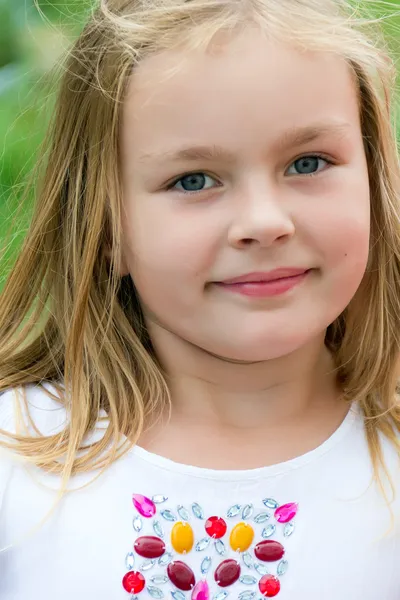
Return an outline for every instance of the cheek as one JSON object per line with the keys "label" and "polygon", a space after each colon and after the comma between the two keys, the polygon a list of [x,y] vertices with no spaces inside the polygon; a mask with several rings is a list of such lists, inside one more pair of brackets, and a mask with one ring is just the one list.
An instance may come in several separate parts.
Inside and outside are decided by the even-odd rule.
{"label": "cheek", "polygon": [[148,203],[143,202],[140,208],[128,211],[124,227],[124,247],[128,267],[140,294],[143,289],[143,295],[150,297],[156,294],[171,298],[175,294],[186,296],[190,293],[190,289],[196,290],[198,286],[203,286],[212,267],[219,247],[219,239],[215,221],[205,223],[194,210],[171,210],[171,206],[154,203],[150,199]]}

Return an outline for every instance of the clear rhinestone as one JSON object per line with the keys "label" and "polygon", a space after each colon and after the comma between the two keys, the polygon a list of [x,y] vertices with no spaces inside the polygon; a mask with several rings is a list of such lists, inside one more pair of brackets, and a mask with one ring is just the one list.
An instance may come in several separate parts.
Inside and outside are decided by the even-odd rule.
{"label": "clear rhinestone", "polygon": [[161,589],[154,586],[147,586],[147,590],[151,597],[156,599],[158,600],[162,600],[160,599],[164,598],[164,594],[162,590]]}
{"label": "clear rhinestone", "polygon": [[126,569],[129,571],[133,569],[134,567],[135,559],[134,554],[135,553],[131,552],[126,555],[125,562]]}
{"label": "clear rhinestone", "polygon": [[253,585],[257,583],[257,579],[254,577],[250,575],[245,575],[241,576],[239,581],[243,584],[246,585]]}
{"label": "clear rhinestone", "polygon": [[227,517],[230,518],[236,517],[240,512],[241,510],[241,506],[237,504],[232,506],[231,506],[227,512]]}
{"label": "clear rhinestone", "polygon": [[269,538],[275,533],[276,529],[276,525],[274,524],[270,524],[262,530],[262,537],[265,539]]}
{"label": "clear rhinestone", "polygon": [[249,552],[245,552],[242,556],[243,561],[246,567],[250,569],[253,567],[253,562],[251,554]]}
{"label": "clear rhinestone", "polygon": [[200,552],[204,550],[209,547],[210,542],[210,538],[203,538],[196,544],[195,549],[198,552]]}
{"label": "clear rhinestone", "polygon": [[213,600],[225,600],[228,596],[228,592],[224,591],[222,591],[220,592],[214,596]]}
{"label": "clear rhinestone", "polygon": [[165,520],[173,522],[177,520],[175,515],[170,510],[166,509],[162,511],[161,510],[161,515]]}
{"label": "clear rhinestone", "polygon": [[186,508],[180,505],[179,507],[178,505],[177,511],[180,517],[183,521],[189,521],[189,514]]}
{"label": "clear rhinestone", "polygon": [[260,524],[266,522],[270,517],[271,516],[270,513],[266,512],[261,512],[254,517],[254,522],[258,524]]}
{"label": "clear rhinestone", "polygon": [[223,541],[219,539],[215,541],[215,548],[218,554],[222,556],[225,555],[226,551],[225,545]]}
{"label": "clear rhinestone", "polygon": [[245,592],[241,592],[238,597],[238,600],[251,600],[256,597],[256,593],[251,591],[243,591]]}
{"label": "clear rhinestone", "polygon": [[268,567],[265,565],[261,563],[255,563],[254,567],[259,574],[264,575],[269,574]]}
{"label": "clear rhinestone", "polygon": [[185,595],[180,591],[173,591],[172,590],[171,595],[174,600],[185,600]]}
{"label": "clear rhinestone", "polygon": [[151,582],[156,585],[163,585],[167,583],[169,578],[163,575],[157,575],[150,578]]}
{"label": "clear rhinestone", "polygon": [[290,522],[285,525],[283,532],[284,537],[288,537],[292,535],[295,529],[295,525],[294,522]]}
{"label": "clear rhinestone", "polygon": [[157,536],[161,538],[165,537],[164,536],[164,532],[163,528],[161,524],[158,520],[155,520],[153,523],[153,529]]}
{"label": "clear rhinestone", "polygon": [[201,564],[201,571],[203,575],[207,574],[211,566],[211,558],[208,556],[204,558]]}
{"label": "clear rhinestone", "polygon": [[263,500],[264,505],[267,507],[271,509],[275,509],[278,508],[279,505],[277,501],[272,498],[267,498]]}
{"label": "clear rhinestone", "polygon": [[288,568],[288,562],[287,560],[283,560],[278,564],[277,571],[278,576],[283,576],[286,572]]}
{"label": "clear rhinestone", "polygon": [[167,501],[168,499],[169,498],[163,495],[155,495],[152,497],[152,501],[156,504],[161,504]]}
{"label": "clear rhinestone", "polygon": [[131,595],[129,600],[138,600],[138,596],[137,596],[133,594]]}
{"label": "clear rhinestone", "polygon": [[166,566],[173,560],[173,556],[172,553],[168,552],[159,558],[158,563],[161,566]]}
{"label": "clear rhinestone", "polygon": [[145,560],[140,566],[140,570],[143,571],[147,571],[151,569],[152,569],[155,564],[156,561],[153,559],[147,559],[149,560]]}
{"label": "clear rhinestone", "polygon": [[242,519],[245,520],[249,519],[251,516],[253,512],[253,506],[252,504],[248,504],[243,508],[242,515]]}
{"label": "clear rhinestone", "polygon": [[192,506],[192,511],[195,517],[202,520],[204,519],[204,514],[203,510],[199,504],[197,503],[193,503]]}
{"label": "clear rhinestone", "polygon": [[143,524],[142,520],[138,515],[133,521],[133,527],[136,532],[140,532],[142,530]]}

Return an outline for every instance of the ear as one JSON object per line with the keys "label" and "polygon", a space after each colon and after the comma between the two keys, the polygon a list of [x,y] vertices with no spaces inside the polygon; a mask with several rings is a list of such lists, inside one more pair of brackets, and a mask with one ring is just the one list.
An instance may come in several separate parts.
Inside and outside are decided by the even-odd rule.
{"label": "ear", "polygon": [[[121,256],[120,267],[118,273],[119,277],[124,277],[130,273],[127,262],[124,255],[123,251],[121,249]],[[111,260],[111,250],[109,246],[107,245],[104,250],[104,255],[107,261],[110,262]]]}

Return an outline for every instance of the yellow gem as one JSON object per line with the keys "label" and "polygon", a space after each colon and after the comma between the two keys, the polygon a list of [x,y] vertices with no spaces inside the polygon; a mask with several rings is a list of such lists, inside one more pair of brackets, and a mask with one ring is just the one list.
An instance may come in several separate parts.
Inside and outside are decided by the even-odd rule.
{"label": "yellow gem", "polygon": [[231,548],[235,551],[241,552],[245,552],[251,545],[253,541],[254,537],[254,532],[253,528],[249,525],[243,522],[236,525],[232,530],[230,537],[230,542]]}
{"label": "yellow gem", "polygon": [[177,522],[173,527],[171,533],[171,542],[172,546],[176,552],[182,554],[190,552],[193,546],[194,542],[194,534],[192,528],[189,523],[183,522]]}

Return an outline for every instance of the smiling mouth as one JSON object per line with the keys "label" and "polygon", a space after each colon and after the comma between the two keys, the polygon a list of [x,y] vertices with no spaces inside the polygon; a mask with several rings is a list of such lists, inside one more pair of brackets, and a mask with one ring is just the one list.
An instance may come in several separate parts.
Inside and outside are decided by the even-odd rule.
{"label": "smiling mouth", "polygon": [[305,281],[308,277],[312,269],[279,269],[268,273],[255,273],[220,282],[216,282],[216,285],[223,290],[245,296],[258,298],[279,296],[293,289]]}

